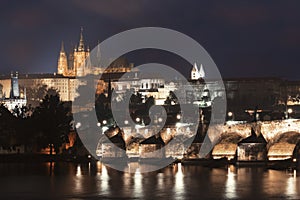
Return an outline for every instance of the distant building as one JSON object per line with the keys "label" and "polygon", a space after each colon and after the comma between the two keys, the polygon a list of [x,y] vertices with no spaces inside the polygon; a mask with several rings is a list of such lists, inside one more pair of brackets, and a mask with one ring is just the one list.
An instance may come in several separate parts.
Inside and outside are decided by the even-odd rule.
{"label": "distant building", "polygon": [[[6,106],[8,110],[12,111],[15,109],[20,109],[25,106],[27,105],[26,93],[26,89],[24,89],[24,91],[22,95],[20,93],[18,78],[18,73],[16,73],[16,75],[11,74],[11,81],[10,88],[9,97],[7,98],[1,94],[2,98],[2,103]],[[1,89],[1,90],[3,89],[3,85]],[[2,91],[0,92],[2,93]]]}
{"label": "distant building", "polygon": [[[20,74],[18,77],[18,82],[21,93],[20,92],[21,98],[26,88],[27,92],[27,103],[33,106],[37,106],[43,98],[47,89],[53,88],[53,89],[58,91],[60,95],[61,101],[73,101],[76,96],[76,89],[80,83],[78,80],[73,77],[66,77],[62,75],[54,74]],[[2,76],[0,79],[0,83],[3,87],[3,98],[10,98],[10,84],[10,78],[7,76]]]}
{"label": "distant building", "polygon": [[[122,94],[129,90],[141,93],[144,99],[150,96],[154,96],[156,105],[164,105],[166,99],[169,95],[170,91],[177,91],[180,95],[179,103],[194,104],[201,108],[206,108],[211,106],[213,101],[218,97],[225,97],[225,92],[223,87],[222,89],[223,82],[226,90],[227,106],[228,110],[233,114],[235,120],[243,120],[250,115],[245,111],[257,108],[263,110],[260,114],[267,113],[268,117],[262,116],[258,117],[273,119],[274,114],[270,114],[269,111],[278,110],[278,117],[285,110],[285,105],[292,106],[300,105],[300,81],[289,81],[278,78],[236,78],[220,80],[210,80],[206,75],[204,67],[201,63],[199,68],[195,62],[190,71],[189,84],[184,85],[175,81],[166,81],[160,75],[147,76],[134,69],[133,64],[129,63],[125,58],[119,58],[112,62],[110,66],[104,71],[105,66],[100,66],[100,62],[96,64],[91,64],[90,53],[90,49],[85,43],[83,35],[83,29],[81,29],[78,43],[68,55],[62,43],[57,62],[57,72],[50,74],[20,74],[17,79],[11,80],[11,76],[0,76],[0,99],[9,99],[12,91],[14,97],[20,96],[21,100],[26,87],[27,90],[27,103],[33,106],[37,106],[45,94],[43,90],[51,88],[58,91],[62,101],[73,101],[78,95],[77,88],[83,84],[78,78],[88,74],[103,75],[98,82],[96,93],[107,93],[106,90],[110,79],[113,90],[117,94],[116,98],[121,99]],[[97,59],[100,60],[101,53],[99,45],[96,50]],[[15,88],[11,91],[11,81],[18,81]],[[300,114],[300,109],[295,108],[292,115]],[[126,79],[121,78],[126,72]]]}
{"label": "distant building", "polygon": [[[97,75],[101,73],[113,73],[122,72],[120,73],[131,72],[132,66],[125,63],[119,63],[120,59],[111,63],[110,67],[104,70],[104,66],[100,66],[100,62],[95,64],[91,62],[90,53],[90,48],[85,44],[83,34],[83,28],[81,28],[80,37],[78,45],[74,47],[73,52],[70,52],[68,57],[64,47],[64,43],[62,42],[58,60],[57,71],[58,74],[69,77],[81,77],[85,76],[89,74],[95,74]],[[96,54],[98,62],[100,60],[100,55],[101,55],[99,46],[98,45]]]}
{"label": "distant building", "polygon": [[90,54],[90,48],[85,45],[83,35],[83,28],[81,28],[80,39],[78,44],[79,45],[74,47],[74,51],[70,54],[69,59],[67,59],[67,55],[64,49],[64,46],[63,41],[61,48],[58,60],[57,73],[66,76],[74,76],[78,77],[85,76],[88,72],[90,66],[88,66],[88,62],[86,61]]}
{"label": "distant building", "polygon": [[255,130],[251,130],[252,134],[248,137],[242,140],[238,143],[237,154],[237,160],[238,162],[249,161],[266,161],[267,159],[267,143],[265,139],[261,133],[258,137],[256,134],[254,131]]}
{"label": "distant building", "polygon": [[198,67],[196,63],[194,63],[194,65],[191,71],[191,80],[197,80],[202,79],[205,77],[205,73],[202,65],[202,63],[199,70]]}

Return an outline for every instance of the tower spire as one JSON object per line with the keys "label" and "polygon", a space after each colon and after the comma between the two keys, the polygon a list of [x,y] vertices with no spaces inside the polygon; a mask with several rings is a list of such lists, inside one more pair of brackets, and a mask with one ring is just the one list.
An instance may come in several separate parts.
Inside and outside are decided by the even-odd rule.
{"label": "tower spire", "polygon": [[67,58],[66,53],[64,49],[64,43],[62,40],[61,45],[61,49],[59,55],[57,69],[57,73],[59,74],[66,75],[68,71]]}
{"label": "tower spire", "polygon": [[61,48],[60,52],[65,52],[64,47],[64,42],[62,40],[61,44]]}
{"label": "tower spire", "polygon": [[100,67],[100,63],[101,59],[100,61],[101,56],[100,47],[100,43],[98,39],[97,50],[97,51],[96,55],[98,67]]}
{"label": "tower spire", "polygon": [[201,64],[199,72],[199,77],[201,78],[205,78],[205,72],[202,64]]}
{"label": "tower spire", "polygon": [[193,80],[197,80],[201,77],[199,77],[199,72],[198,67],[196,62],[195,62],[191,71],[191,79]]}
{"label": "tower spire", "polygon": [[193,71],[198,72],[198,67],[196,62],[195,62],[193,67]]}
{"label": "tower spire", "polygon": [[81,27],[80,38],[78,49],[78,51],[84,51],[84,46],[83,31],[83,27]]}

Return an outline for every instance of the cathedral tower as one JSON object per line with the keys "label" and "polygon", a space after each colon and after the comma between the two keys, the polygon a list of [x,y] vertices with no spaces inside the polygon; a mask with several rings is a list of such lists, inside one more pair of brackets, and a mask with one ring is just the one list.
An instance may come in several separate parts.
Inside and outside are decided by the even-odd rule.
{"label": "cathedral tower", "polygon": [[198,67],[196,63],[194,63],[194,65],[191,71],[191,80],[196,80],[205,78],[205,73],[202,63],[199,70]]}
{"label": "cathedral tower", "polygon": [[198,80],[199,78],[199,73],[198,68],[196,63],[195,62],[191,72],[191,80]]}
{"label": "cathedral tower", "polygon": [[58,61],[57,73],[66,76],[68,75],[68,70],[67,57],[66,53],[64,49],[64,45],[62,41],[61,48]]}
{"label": "cathedral tower", "polygon": [[85,76],[86,74],[86,69],[85,71],[86,65],[85,67],[86,63],[85,61],[88,56],[89,58],[90,53],[89,48],[86,48],[84,43],[83,34],[83,28],[81,28],[80,39],[78,47],[74,49],[73,60],[74,58],[73,64],[73,68],[75,76]]}

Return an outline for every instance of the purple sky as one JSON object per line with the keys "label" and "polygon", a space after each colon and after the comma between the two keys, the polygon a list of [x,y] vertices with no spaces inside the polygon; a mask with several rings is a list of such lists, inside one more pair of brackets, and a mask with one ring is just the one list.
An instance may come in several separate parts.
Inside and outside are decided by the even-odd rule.
{"label": "purple sky", "polygon": [[[98,40],[102,41],[112,35],[128,29],[146,26],[153,26],[169,28],[185,33],[199,42],[209,53],[216,63],[224,77],[235,77],[278,76],[291,79],[300,79],[299,67],[300,49],[300,1],[273,1],[261,3],[261,1],[237,1],[233,2],[221,0],[207,3],[197,0],[193,1],[157,0],[111,0],[107,1],[101,0],[67,0],[63,1],[3,0],[0,7],[0,41],[1,47],[0,61],[1,73],[8,73],[12,70],[17,70],[24,73],[41,72],[55,72],[57,59],[61,41],[65,41],[65,49],[69,52],[73,44],[78,43],[80,27],[84,26],[84,33],[87,44],[92,48],[97,45]],[[172,59],[166,59],[155,52],[136,53],[136,56],[129,56],[131,61],[139,64],[145,62],[159,62],[183,69],[183,73],[187,74],[190,67],[184,62],[176,58]]]}

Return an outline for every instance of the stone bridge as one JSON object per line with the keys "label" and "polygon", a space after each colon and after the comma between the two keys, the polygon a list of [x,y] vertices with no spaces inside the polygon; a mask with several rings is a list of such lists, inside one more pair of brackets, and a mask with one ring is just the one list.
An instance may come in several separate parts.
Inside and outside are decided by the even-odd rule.
{"label": "stone bridge", "polygon": [[286,137],[286,139],[295,138],[295,134],[300,136],[300,119],[285,119],[287,120],[265,121],[261,121],[253,123],[228,123],[224,125],[212,125],[209,130],[208,135],[211,141],[217,142],[221,139],[235,138],[239,138],[243,139],[251,135],[252,127],[258,137],[261,133],[266,141],[271,144],[276,142],[283,137]]}
{"label": "stone bridge", "polygon": [[215,158],[222,157],[227,153],[226,157],[230,158],[234,157],[236,153],[237,145],[241,140],[246,138],[251,135],[251,130],[252,128],[257,136],[262,135],[267,143],[266,147],[268,152],[268,156],[269,160],[285,159],[290,158],[298,151],[300,139],[300,120],[296,119],[285,119],[287,120],[265,121],[261,121],[253,123],[243,123],[229,122],[224,125],[214,125],[210,127],[208,132],[208,136],[210,140],[215,145],[212,153]]}

